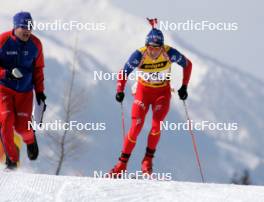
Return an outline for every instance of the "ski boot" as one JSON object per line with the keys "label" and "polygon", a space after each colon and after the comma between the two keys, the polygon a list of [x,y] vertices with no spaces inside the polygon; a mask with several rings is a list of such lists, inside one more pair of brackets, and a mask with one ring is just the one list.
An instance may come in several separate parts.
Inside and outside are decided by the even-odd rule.
{"label": "ski boot", "polygon": [[153,170],[152,168],[153,164],[152,161],[154,156],[155,150],[147,148],[146,147],[146,152],[145,156],[142,161],[141,165],[141,169],[143,173],[147,173],[147,174],[151,175]]}
{"label": "ski boot", "polygon": [[114,167],[109,173],[109,176],[112,178],[121,178],[123,173],[127,170],[127,163],[129,159],[130,155],[131,154],[128,154],[122,153],[117,164]]}
{"label": "ski boot", "polygon": [[37,140],[35,134],[34,135],[34,142],[31,144],[27,144],[27,154],[29,159],[32,160],[36,160],[38,156],[39,152]]}
{"label": "ski boot", "polygon": [[[5,163],[6,165],[6,169],[4,169],[8,171],[11,170],[15,170],[17,169],[19,165],[19,161],[17,162],[15,162],[11,161],[9,157],[7,156],[9,155],[6,155],[6,159]],[[21,158],[19,157],[20,155],[20,150],[18,146],[16,144],[16,148],[18,153],[18,158]]]}
{"label": "ski boot", "polygon": [[14,162],[10,160],[8,156],[6,156],[6,160],[5,165],[6,163],[6,169],[4,170],[16,170],[18,166],[17,163],[18,162]]}

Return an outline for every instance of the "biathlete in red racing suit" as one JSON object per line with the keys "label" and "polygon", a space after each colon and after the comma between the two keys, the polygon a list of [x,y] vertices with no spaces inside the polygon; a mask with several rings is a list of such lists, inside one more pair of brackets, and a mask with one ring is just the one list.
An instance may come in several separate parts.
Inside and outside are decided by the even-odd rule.
{"label": "biathlete in red racing suit", "polygon": [[122,102],[124,98],[124,91],[128,75],[136,68],[141,73],[138,80],[134,100],[132,107],[132,121],[131,126],[124,140],[122,152],[118,162],[110,172],[110,176],[114,177],[126,170],[129,158],[136,144],[137,138],[144,124],[145,117],[151,105],[151,108],[153,113],[152,120],[152,126],[148,136],[147,146],[145,155],[142,161],[141,169],[143,173],[152,174],[152,161],[158,143],[160,138],[160,122],[164,120],[169,110],[170,104],[171,92],[170,81],[167,77],[168,73],[170,73],[172,63],[176,63],[183,67],[183,78],[182,85],[178,92],[180,99],[185,100],[188,96],[187,91],[187,87],[190,77],[192,69],[192,62],[174,48],[164,44],[164,40],[162,32],[154,27],[154,23],[152,19],[150,22],[153,26],[146,39],[146,43],[144,47],[137,50],[132,54],[122,70],[120,70],[117,85],[116,101]]}

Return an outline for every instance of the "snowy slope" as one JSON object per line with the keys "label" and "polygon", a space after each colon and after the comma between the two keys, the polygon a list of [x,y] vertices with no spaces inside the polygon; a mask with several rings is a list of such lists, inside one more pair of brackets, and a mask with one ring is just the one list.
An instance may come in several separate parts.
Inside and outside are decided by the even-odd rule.
{"label": "snowy slope", "polygon": [[[149,28],[145,20],[128,14],[112,6],[111,1],[95,0],[88,1],[78,0],[70,7],[71,1],[11,1],[1,5],[0,19],[6,23],[0,23],[0,30],[3,31],[11,27],[11,15],[20,10],[30,10],[35,20],[51,22],[56,19],[85,21],[105,22],[107,26],[106,32],[67,32],[59,31],[35,32],[41,39],[43,44],[46,58],[46,86],[48,98],[48,110],[44,121],[51,121],[63,117],[63,91],[69,80],[69,72],[73,56],[72,48],[76,37],[78,38],[78,56],[77,85],[79,89],[85,89],[82,94],[87,98],[82,100],[86,104],[79,115],[73,118],[81,122],[105,122],[108,130],[87,132],[84,136],[75,136],[79,143],[77,155],[67,159],[63,167],[62,174],[73,175],[80,173],[91,176],[94,170],[100,170],[107,171],[115,164],[122,145],[120,107],[114,100],[115,90],[115,81],[93,81],[93,71],[116,72],[122,67],[132,51],[142,46]],[[225,121],[239,122],[239,129],[236,133],[214,132],[196,132],[202,163],[205,171],[206,179],[210,182],[228,182],[235,172],[247,168],[252,172],[254,183],[263,184],[264,180],[264,155],[262,147],[264,142],[263,129],[263,122],[264,112],[263,107],[264,93],[262,88],[263,82],[247,75],[237,69],[202,55],[197,51],[178,40],[171,33],[165,33],[165,39],[167,43],[177,48],[192,60],[194,67],[190,88],[188,104],[192,118],[196,120]],[[171,172],[175,180],[199,181],[200,179],[195,162],[190,138],[187,132],[167,131],[161,139],[154,164],[156,172]],[[38,161],[33,163],[29,162],[26,157],[22,155],[22,167],[33,172],[53,174],[55,169],[46,158],[51,158],[56,152],[50,148],[51,142],[46,137],[44,132],[39,137],[41,153]],[[129,166],[129,171],[134,171],[138,169],[145,149],[146,137],[150,128],[150,114],[147,119]],[[166,119],[170,122],[181,122],[185,119],[181,102],[173,95],[170,113]],[[129,85],[126,91],[125,111],[127,129],[130,122],[130,108],[132,99]],[[175,65],[174,71],[175,76],[172,86],[178,88],[181,78],[181,68]]]}
{"label": "snowy slope", "polygon": [[86,202],[125,201],[138,201],[187,202],[235,202],[246,202],[251,201],[258,202],[262,202],[264,198],[264,187],[260,186],[245,186],[218,184],[207,184],[183,182],[166,181],[132,180],[119,180],[107,179],[97,178],[99,179],[85,177],[57,176],[31,174],[17,173],[12,173],[0,172],[0,201],[25,202],[30,201],[39,202],[54,201],[58,202],[75,201]]}

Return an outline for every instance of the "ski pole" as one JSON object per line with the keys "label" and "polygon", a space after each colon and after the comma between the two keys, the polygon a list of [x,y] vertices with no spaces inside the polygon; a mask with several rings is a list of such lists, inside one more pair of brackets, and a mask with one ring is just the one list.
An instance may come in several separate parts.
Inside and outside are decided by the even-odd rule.
{"label": "ski pole", "polygon": [[191,122],[188,111],[187,106],[185,101],[183,99],[183,103],[186,116],[189,126],[189,132],[192,138],[192,142],[196,158],[200,173],[201,177],[203,183],[205,183],[202,167],[200,161],[198,150],[195,138],[195,136],[192,130],[191,126]]}
{"label": "ski pole", "polygon": [[125,139],[125,122],[124,113],[123,102],[121,102],[121,112],[122,126],[123,139]]}

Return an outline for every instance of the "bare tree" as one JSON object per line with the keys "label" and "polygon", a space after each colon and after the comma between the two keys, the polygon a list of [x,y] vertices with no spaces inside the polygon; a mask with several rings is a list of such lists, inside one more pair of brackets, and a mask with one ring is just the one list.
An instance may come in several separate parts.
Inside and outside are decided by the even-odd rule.
{"label": "bare tree", "polygon": [[[73,61],[71,66],[70,81],[65,88],[63,99],[63,107],[64,114],[63,123],[69,123],[72,119],[72,118],[78,114],[84,105],[85,94],[83,90],[76,90],[76,65],[78,61],[77,55],[78,57],[77,45],[78,41],[76,36],[75,44],[73,48]],[[55,167],[55,175],[59,175],[61,171],[66,158],[72,157],[76,151],[77,146],[78,148],[77,139],[77,135],[83,135],[79,131],[73,130],[75,131],[66,130],[61,131],[63,132],[58,132],[47,135],[53,143],[50,147],[56,155],[52,157],[51,162]]]}

